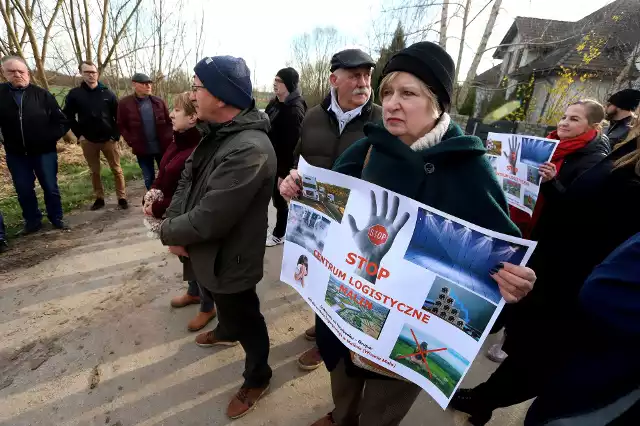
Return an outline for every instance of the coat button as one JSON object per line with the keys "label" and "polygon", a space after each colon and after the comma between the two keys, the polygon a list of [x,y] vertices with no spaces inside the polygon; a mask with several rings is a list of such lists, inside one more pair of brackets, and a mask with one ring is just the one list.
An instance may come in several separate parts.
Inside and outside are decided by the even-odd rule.
{"label": "coat button", "polygon": [[424,166],[425,173],[428,174],[432,174],[435,170],[435,166],[431,163],[426,163]]}

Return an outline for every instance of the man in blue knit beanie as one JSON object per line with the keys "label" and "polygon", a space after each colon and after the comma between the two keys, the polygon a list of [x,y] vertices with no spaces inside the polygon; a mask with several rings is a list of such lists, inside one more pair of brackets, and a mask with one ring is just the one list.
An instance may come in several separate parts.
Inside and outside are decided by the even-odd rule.
{"label": "man in blue knit beanie", "polygon": [[191,96],[199,117],[205,124],[205,135],[185,165],[185,169],[160,230],[161,240],[184,264],[184,277],[186,281],[197,280],[203,292],[209,292],[216,304],[219,322],[215,329],[196,336],[196,344],[203,347],[242,345],[246,355],[244,383],[228,404],[227,415],[233,419],[241,417],[250,411],[269,387],[272,371],[268,364],[269,338],[265,321],[261,313],[255,285],[262,279],[265,249],[264,238],[267,231],[267,213],[276,174],[276,156],[267,134],[269,130],[269,118],[255,108],[249,69],[243,59],[229,56],[206,57],[196,64]]}

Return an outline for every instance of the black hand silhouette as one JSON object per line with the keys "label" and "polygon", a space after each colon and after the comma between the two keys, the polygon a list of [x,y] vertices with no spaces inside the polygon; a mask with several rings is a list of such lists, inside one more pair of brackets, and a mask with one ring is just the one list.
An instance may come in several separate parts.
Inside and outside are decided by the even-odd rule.
{"label": "black hand silhouette", "polygon": [[511,174],[516,175],[517,173],[517,160],[518,152],[520,145],[515,135],[509,138],[509,155],[505,152],[504,154],[508,161],[511,167],[510,170]]}
{"label": "black hand silhouette", "polygon": [[[371,209],[370,216],[365,227],[359,230],[355,220],[352,215],[348,215],[349,224],[355,241],[362,257],[379,266],[381,261],[391,247],[396,237],[399,232],[407,222],[410,216],[408,212],[404,213],[394,225],[398,213],[399,199],[396,195],[393,198],[391,209],[388,213],[388,192],[383,190],[382,197],[382,206],[379,216],[378,214],[377,203],[375,193],[371,190]],[[376,276],[367,274],[366,265],[362,268],[357,268],[357,274],[375,284]],[[382,227],[386,232],[386,238],[371,237],[370,233],[373,227],[375,227],[374,232]]]}

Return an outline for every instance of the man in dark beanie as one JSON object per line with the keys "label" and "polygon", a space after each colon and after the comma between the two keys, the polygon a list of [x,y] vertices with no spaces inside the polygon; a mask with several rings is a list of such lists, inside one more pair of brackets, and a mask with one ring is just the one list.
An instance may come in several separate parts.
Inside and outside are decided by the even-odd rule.
{"label": "man in dark beanie", "polygon": [[[294,168],[300,156],[313,166],[330,169],[339,156],[354,143],[364,137],[364,125],[369,122],[382,120],[382,111],[379,105],[374,104],[371,86],[371,75],[376,63],[369,54],[359,49],[346,49],[334,54],[331,59],[329,81],[331,85],[331,90],[320,104],[310,108],[303,121],[299,140],[294,153]],[[319,349],[316,344],[298,358],[298,366],[305,371],[313,370],[324,364]],[[284,181],[301,189],[297,172],[292,169]],[[306,329],[304,335],[308,341],[316,341],[316,326]]]}
{"label": "man in dark beanie", "polygon": [[268,221],[267,213],[276,174],[276,157],[268,136],[269,122],[266,116],[255,108],[249,71],[243,59],[229,56],[206,57],[195,66],[192,100],[196,107],[198,118],[206,122],[205,136],[187,161],[180,181],[160,231],[161,242],[183,261],[185,280],[196,280],[202,287],[202,291],[209,291],[216,303],[219,322],[215,329],[196,336],[196,343],[203,347],[242,345],[246,355],[244,383],[228,405],[227,414],[232,420],[245,415],[268,389],[272,371],[268,364],[269,338],[265,321],[261,313],[255,285],[263,278],[264,242]]}
{"label": "man in dark beanie", "polygon": [[630,130],[633,117],[633,111],[637,110],[640,103],[640,91],[632,89],[624,89],[614,94],[609,98],[606,109],[606,117],[610,124],[604,133],[608,136],[611,147],[613,150],[617,144],[625,140]]}
{"label": "man in dark beanie", "polygon": [[277,211],[277,219],[276,224],[271,234],[267,236],[266,247],[272,247],[284,243],[284,238],[288,213],[288,204],[280,194],[279,185],[288,174],[293,165],[295,147],[299,140],[302,124],[307,108],[306,104],[298,88],[299,76],[295,69],[288,67],[280,70],[276,75],[273,85],[275,96],[269,103],[265,110],[269,117],[271,126],[269,136],[277,157],[277,179],[273,193],[273,204]]}

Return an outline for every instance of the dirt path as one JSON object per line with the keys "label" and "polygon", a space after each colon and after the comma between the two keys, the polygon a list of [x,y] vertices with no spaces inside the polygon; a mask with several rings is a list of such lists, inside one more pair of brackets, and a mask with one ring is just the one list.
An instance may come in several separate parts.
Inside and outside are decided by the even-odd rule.
{"label": "dirt path", "polygon": [[[175,425],[231,425],[224,413],[228,400],[241,382],[243,355],[241,347],[225,349],[202,349],[193,344],[194,335],[186,332],[186,325],[198,307],[176,310],[169,308],[169,298],[183,291],[180,263],[157,242],[147,237],[138,211],[143,189],[139,185],[131,189],[132,208],[127,211],[116,210],[113,201],[101,212],[80,212],[69,217],[73,230],[68,233],[50,231],[13,242],[13,249],[0,258],[0,425],[12,426],[33,425],[79,426],[90,425],[132,426]],[[266,277],[258,288],[271,339],[271,363],[274,373],[271,391],[254,412],[233,423],[237,425],[308,425],[331,409],[328,375],[323,368],[307,374],[298,370],[294,359],[310,345],[299,336],[311,324],[313,316],[293,290],[278,280],[282,250],[269,249],[265,264]],[[423,394],[403,425],[451,426],[464,424],[464,417],[443,411]],[[469,386],[483,380],[495,365],[481,356],[465,380]],[[522,425],[523,407],[497,412],[492,425]]]}

